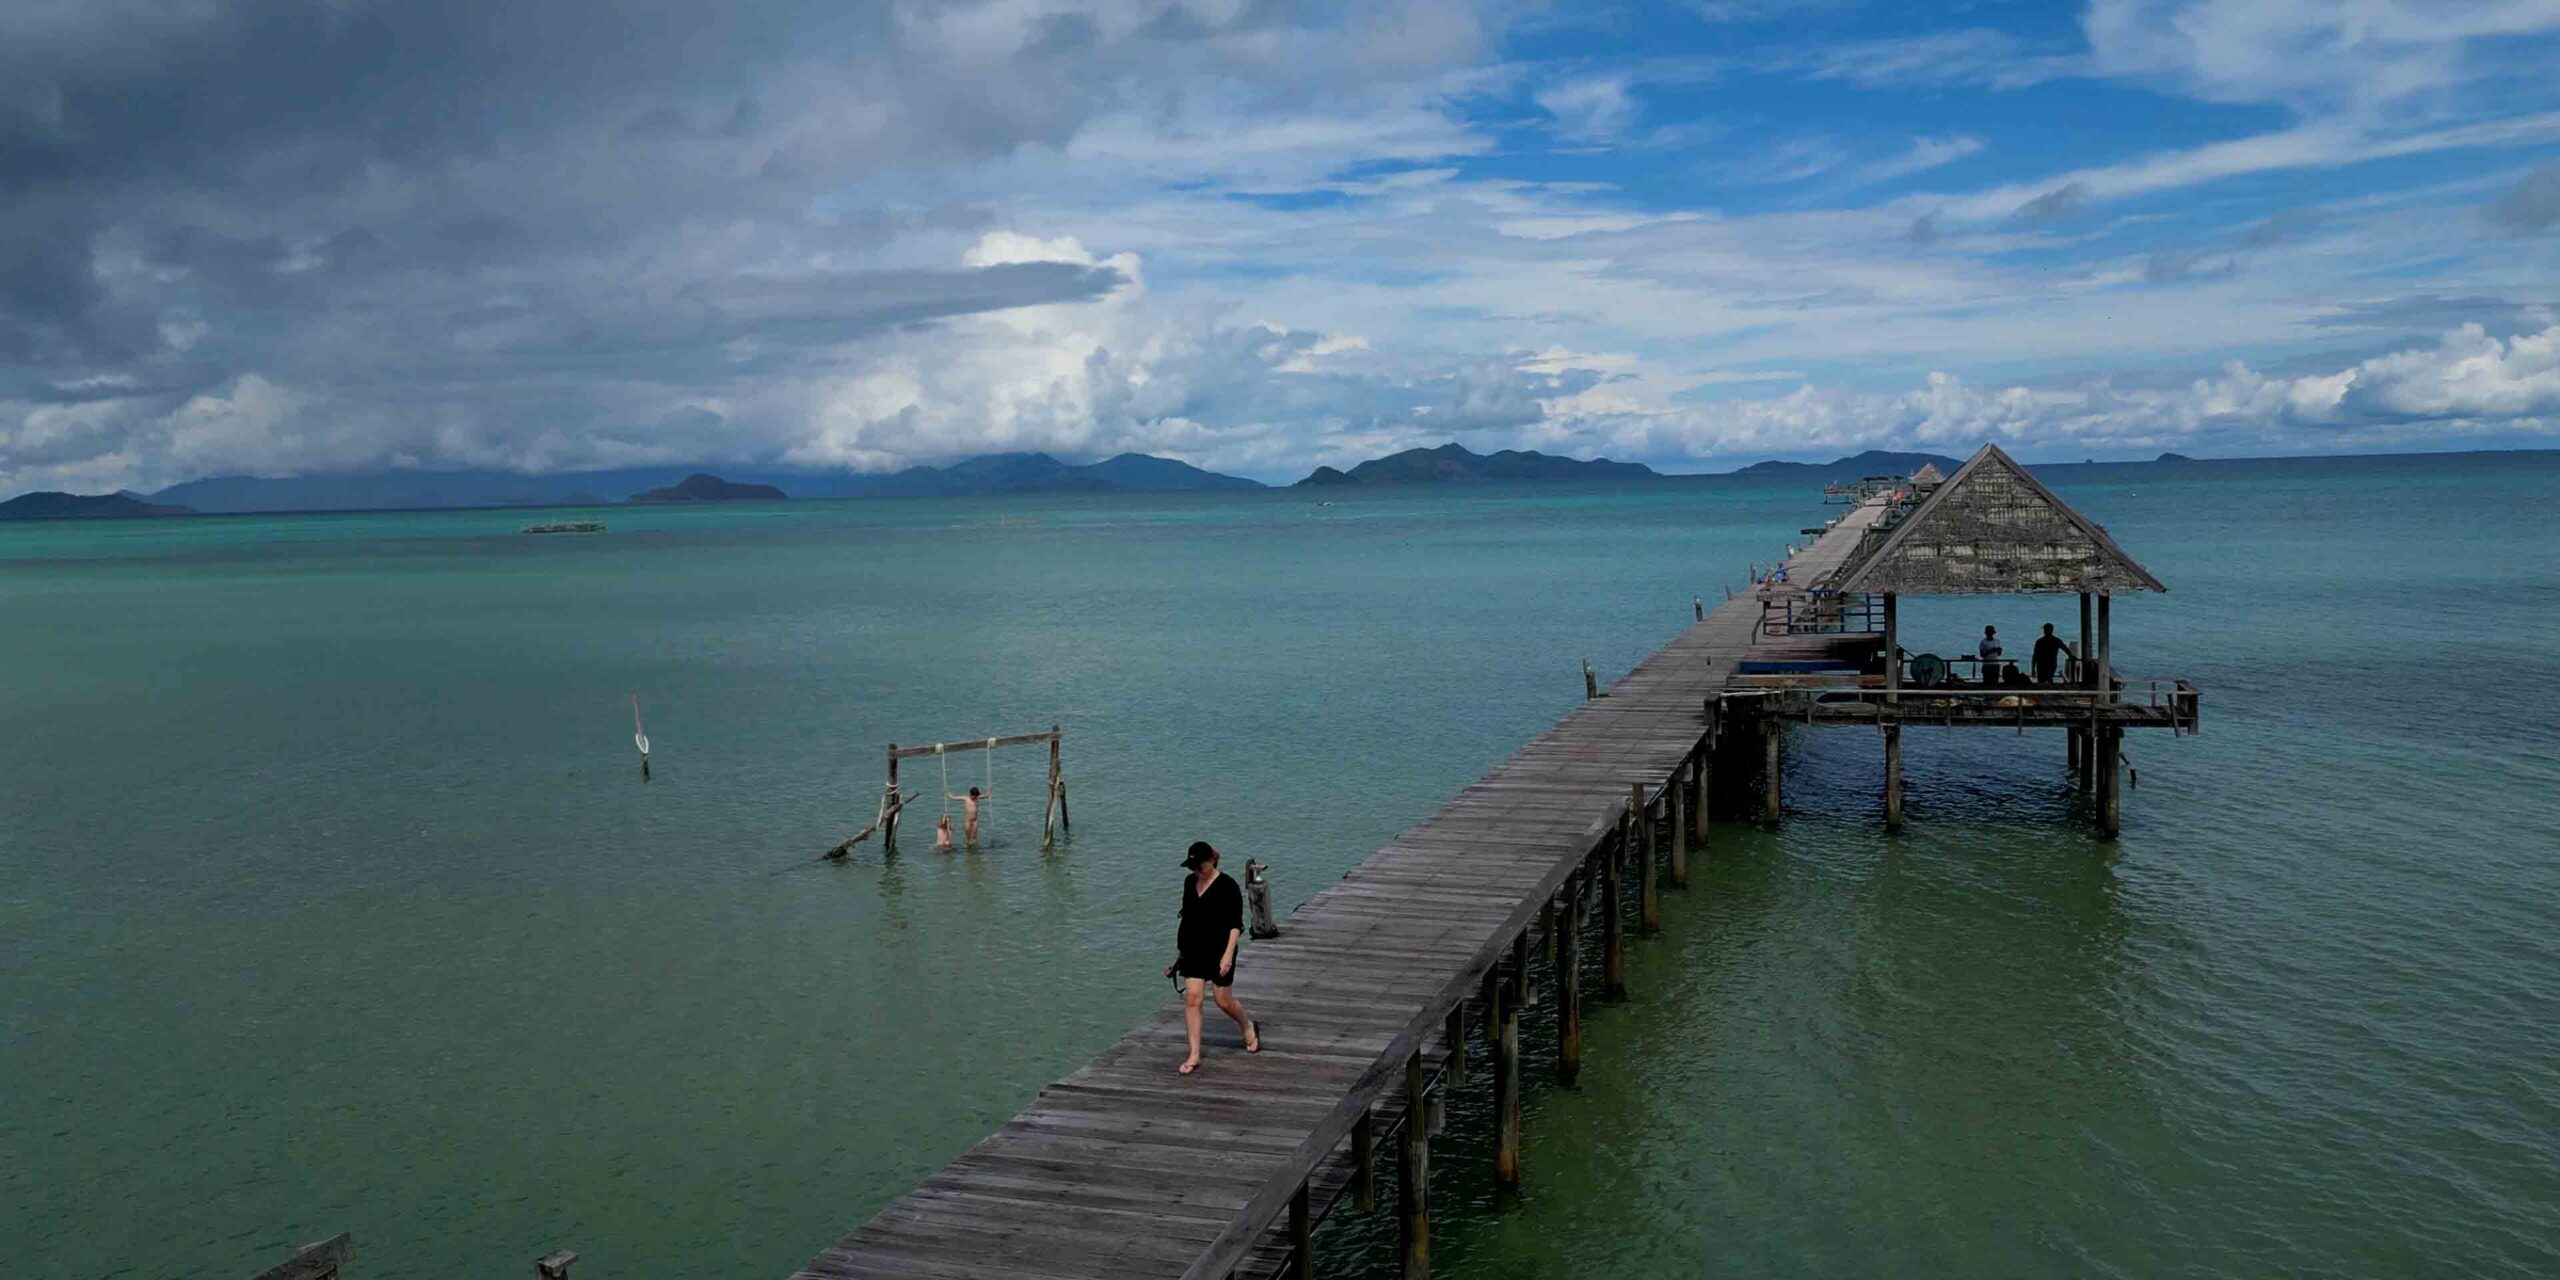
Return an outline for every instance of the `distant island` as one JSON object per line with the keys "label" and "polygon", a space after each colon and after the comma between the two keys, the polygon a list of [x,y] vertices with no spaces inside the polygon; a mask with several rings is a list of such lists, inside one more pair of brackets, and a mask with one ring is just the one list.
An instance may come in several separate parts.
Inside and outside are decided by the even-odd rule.
{"label": "distant island", "polygon": [[1963,464],[1961,459],[1929,453],[1870,450],[1855,455],[1839,458],[1829,463],[1808,463],[1784,461],[1762,461],[1741,468],[1731,474],[1746,476],[1859,477],[1870,475],[1911,475],[1924,465],[1935,463],[1944,473],[1951,474]]}
{"label": "distant island", "polygon": [[1489,455],[1478,455],[1453,442],[1436,448],[1417,448],[1360,463],[1347,472],[1328,466],[1319,466],[1296,486],[1386,485],[1478,481],[1596,481],[1621,482],[1660,479],[1662,475],[1641,464],[1616,462],[1604,458],[1587,461],[1529,451],[1502,450]]}
{"label": "distant island", "polygon": [[131,493],[80,495],[56,491],[44,491],[25,494],[0,503],[0,520],[44,520],[158,517],[192,515],[194,510],[184,505],[153,503]]}
{"label": "distant island", "polygon": [[2158,463],[2189,463],[2196,460],[2188,456],[2173,452],[2162,452],[2154,461]]}
{"label": "distant island", "polygon": [[1267,488],[1258,481],[1210,472],[1175,460],[1128,452],[1091,464],[1066,464],[1043,452],[981,455],[946,467],[916,466],[889,475],[844,477],[837,495],[871,497],[948,497],[1019,493],[1237,492]]}
{"label": "distant island", "polygon": [[627,501],[634,505],[685,504],[786,500],[788,495],[774,485],[730,482],[711,475],[696,473],[673,485],[649,489],[631,496]]}

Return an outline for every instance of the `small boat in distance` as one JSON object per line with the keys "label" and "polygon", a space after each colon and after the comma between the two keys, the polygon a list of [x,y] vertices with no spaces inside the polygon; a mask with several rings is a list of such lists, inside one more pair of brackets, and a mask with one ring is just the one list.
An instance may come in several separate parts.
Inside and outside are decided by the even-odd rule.
{"label": "small boat in distance", "polygon": [[526,525],[520,532],[528,534],[586,533],[603,532],[606,527],[604,523],[596,521],[580,521],[575,522]]}

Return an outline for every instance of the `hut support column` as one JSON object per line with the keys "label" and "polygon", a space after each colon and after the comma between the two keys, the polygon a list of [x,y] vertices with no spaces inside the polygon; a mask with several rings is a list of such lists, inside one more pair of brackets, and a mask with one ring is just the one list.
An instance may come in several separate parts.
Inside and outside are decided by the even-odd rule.
{"label": "hut support column", "polygon": [[[2095,689],[2099,681],[2092,623],[2093,595],[2084,591],[2080,596],[2078,664],[2080,687]],[[2092,728],[2081,727],[2071,730],[2074,741],[2074,765],[2078,789],[2084,796],[2094,792],[2096,779],[2095,750]]]}
{"label": "hut support column", "polygon": [[1582,881],[1578,875],[1567,883],[1557,916],[1556,969],[1558,1034],[1558,1084],[1570,1088],[1577,1084],[1582,1059],[1579,974],[1581,954],[1581,921],[1584,910]]}
{"label": "hut support column", "polygon": [[2098,805],[2098,822],[2102,837],[2113,840],[2119,833],[2120,795],[2119,789],[2121,728],[2109,724],[2096,730],[2099,780]]}
{"label": "hut support column", "polygon": [[1315,1271],[1312,1255],[1312,1240],[1313,1218],[1308,1184],[1302,1181],[1293,1196],[1290,1209],[1290,1226],[1293,1249],[1292,1274],[1295,1280],[1314,1280]]}
{"label": "hut support column", "polygon": [[895,803],[898,792],[898,760],[895,743],[890,743],[888,750],[886,779],[887,783],[880,822],[884,854],[895,854],[900,806]]}
{"label": "hut support column", "polygon": [[1398,1170],[1400,1269],[1403,1280],[1424,1280],[1430,1273],[1430,1222],[1428,1202],[1429,1159],[1426,1085],[1422,1056],[1418,1050],[1409,1056],[1405,1067],[1407,1112],[1400,1130]]}
{"label": "hut support column", "polygon": [[1645,937],[1659,933],[1660,922],[1657,836],[1653,819],[1646,805],[1641,783],[1631,787],[1630,814],[1640,841],[1639,883],[1640,930]]}
{"label": "hut support column", "polygon": [[1623,1000],[1626,995],[1623,970],[1623,937],[1622,868],[1625,852],[1622,842],[1619,846],[1602,850],[1602,916],[1604,973],[1603,1000],[1611,1002]]}

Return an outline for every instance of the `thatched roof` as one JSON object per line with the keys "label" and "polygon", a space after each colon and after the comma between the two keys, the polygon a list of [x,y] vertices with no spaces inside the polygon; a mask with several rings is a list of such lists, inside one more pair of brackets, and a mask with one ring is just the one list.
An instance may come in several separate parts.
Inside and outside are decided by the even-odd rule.
{"label": "thatched roof", "polygon": [[1932,486],[1942,484],[1945,480],[1945,476],[1936,466],[1934,462],[1924,462],[1923,466],[1910,477],[1910,483],[1916,487]]}
{"label": "thatched roof", "polygon": [[1827,585],[1838,591],[1917,594],[2122,593],[2167,590],[2163,584],[2118,547],[2102,528],[2068,506],[1997,446],[1986,444],[1953,475],[1907,512],[1871,551],[1833,575]]}

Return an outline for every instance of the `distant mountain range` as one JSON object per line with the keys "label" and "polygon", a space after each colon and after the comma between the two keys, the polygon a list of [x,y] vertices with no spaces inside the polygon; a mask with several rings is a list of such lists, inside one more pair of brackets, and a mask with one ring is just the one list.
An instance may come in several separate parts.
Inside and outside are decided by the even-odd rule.
{"label": "distant mountain range", "polygon": [[1662,475],[1641,464],[1616,462],[1605,459],[1586,461],[1529,451],[1502,450],[1489,455],[1478,455],[1453,442],[1436,448],[1417,448],[1357,464],[1347,472],[1322,465],[1297,484],[1301,486],[1384,485],[1479,481],[1586,481],[1627,482],[1660,479]]}
{"label": "distant mountain range", "polygon": [[191,508],[181,505],[153,503],[129,492],[94,495],[79,495],[55,491],[27,493],[0,503],[0,520],[128,518],[187,515],[194,514]]}
{"label": "distant mountain range", "polygon": [[1762,461],[1742,468],[1731,474],[1747,476],[1790,476],[1827,479],[1860,478],[1869,475],[1891,475],[1908,476],[1927,464],[1933,463],[1950,476],[1962,463],[1961,459],[1929,453],[1870,450],[1852,456],[1840,458],[1828,463],[1808,463],[1784,461]]}
{"label": "distant mountain range", "polygon": [[[699,467],[663,467],[532,475],[480,470],[364,473],[273,478],[230,476],[183,482],[150,495],[152,503],[177,504],[208,513],[608,505],[611,496],[680,488]],[[1178,461],[1132,453],[1089,464],[1067,464],[1041,452],[984,455],[944,467],[916,466],[892,474],[723,468],[720,483],[772,487],[789,496],[805,498],[876,497],[954,497],[998,493],[1241,491],[1263,489],[1261,482],[1209,472]]]}

